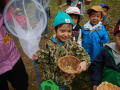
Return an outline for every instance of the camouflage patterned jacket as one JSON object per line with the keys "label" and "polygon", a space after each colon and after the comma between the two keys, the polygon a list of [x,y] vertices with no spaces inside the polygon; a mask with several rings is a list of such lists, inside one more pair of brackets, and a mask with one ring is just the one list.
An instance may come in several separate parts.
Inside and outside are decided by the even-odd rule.
{"label": "camouflage patterned jacket", "polygon": [[86,61],[87,63],[87,67],[89,67],[90,63],[90,58],[83,48],[80,47],[78,43],[77,45],[77,43],[70,40],[66,41],[66,42],[61,44],[56,42],[55,40],[57,39],[53,38],[51,39],[46,43],[45,48],[46,49],[38,51],[38,61],[40,64],[42,68],[43,75],[43,79],[46,80],[50,80],[48,79],[54,80],[55,83],[59,85],[67,85],[71,83],[72,81],[73,80],[68,80],[64,79],[63,74],[62,76],[62,72],[59,68],[57,64],[57,60],[61,57],[67,55],[72,55],[78,58],[83,61]]}

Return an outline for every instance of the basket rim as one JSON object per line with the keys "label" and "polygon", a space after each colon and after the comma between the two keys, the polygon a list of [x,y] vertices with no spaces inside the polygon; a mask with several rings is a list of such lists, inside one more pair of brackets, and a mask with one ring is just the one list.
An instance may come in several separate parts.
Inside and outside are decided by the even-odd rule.
{"label": "basket rim", "polygon": [[60,63],[59,63],[61,59],[68,57],[70,57],[74,58],[78,61],[80,62],[80,61],[77,57],[70,55],[65,55],[67,56],[60,57],[58,60],[58,66],[60,69],[61,70],[66,73],[69,74],[75,74],[79,72],[80,71],[69,72],[61,67]]}
{"label": "basket rim", "polygon": [[[109,85],[109,89],[111,87],[115,88],[115,90],[120,90],[120,88],[118,86],[106,81],[102,82],[97,88],[97,90],[100,90],[102,86],[103,87]],[[111,88],[111,90],[112,90],[112,89]]]}

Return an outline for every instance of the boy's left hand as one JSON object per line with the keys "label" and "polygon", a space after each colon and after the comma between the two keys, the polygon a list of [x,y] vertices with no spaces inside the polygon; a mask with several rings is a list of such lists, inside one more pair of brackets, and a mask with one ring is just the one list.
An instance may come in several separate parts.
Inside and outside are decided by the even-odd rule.
{"label": "boy's left hand", "polygon": [[84,61],[82,61],[78,66],[77,71],[78,69],[79,73],[84,72],[82,71],[86,71],[87,67],[87,63]]}
{"label": "boy's left hand", "polygon": [[32,60],[37,60],[38,58],[38,56],[36,52],[34,55],[33,53]]}

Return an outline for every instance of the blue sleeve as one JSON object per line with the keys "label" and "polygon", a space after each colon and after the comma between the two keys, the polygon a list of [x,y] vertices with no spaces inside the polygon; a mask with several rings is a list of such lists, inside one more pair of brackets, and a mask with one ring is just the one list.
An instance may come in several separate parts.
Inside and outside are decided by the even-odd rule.
{"label": "blue sleeve", "polygon": [[84,34],[85,28],[84,27],[85,26],[81,27],[81,30]]}
{"label": "blue sleeve", "polygon": [[81,30],[82,32],[82,46],[89,55],[90,55],[90,56],[92,60],[94,56],[93,51],[93,42],[92,44],[93,40],[91,43],[91,40],[93,39],[89,38],[89,32],[90,34],[89,30],[88,33],[84,28],[83,26]]}
{"label": "blue sleeve", "polygon": [[94,61],[93,59],[93,63],[92,61],[90,68],[91,74],[90,77],[91,75],[92,84],[95,85],[99,85],[101,82],[102,78],[102,74],[104,66],[104,51],[105,53],[104,49],[102,50],[101,51],[97,57],[96,57]]}
{"label": "blue sleeve", "polygon": [[81,28],[81,32],[82,42],[82,48],[84,46],[83,43],[83,39],[84,27]]}
{"label": "blue sleeve", "polygon": [[85,32],[84,31],[84,27],[81,27],[81,33]]}
{"label": "blue sleeve", "polygon": [[103,35],[101,39],[101,43],[102,45],[109,42],[109,38],[108,33],[105,28],[106,27],[102,26]]}

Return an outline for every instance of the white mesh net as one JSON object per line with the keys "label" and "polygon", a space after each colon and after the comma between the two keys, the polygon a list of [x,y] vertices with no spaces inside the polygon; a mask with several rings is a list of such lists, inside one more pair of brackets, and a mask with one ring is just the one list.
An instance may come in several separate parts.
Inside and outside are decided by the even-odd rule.
{"label": "white mesh net", "polygon": [[19,40],[24,52],[31,58],[32,58],[32,56],[39,48],[39,44],[41,37],[42,32],[45,30],[47,23],[47,18],[46,13],[43,8],[42,5],[35,0],[10,0],[10,1],[6,7],[4,11],[4,18],[5,24],[10,33],[11,33],[15,36],[18,37]]}
{"label": "white mesh net", "polygon": [[50,0],[38,0],[42,5],[45,9],[46,8],[49,6]]}

